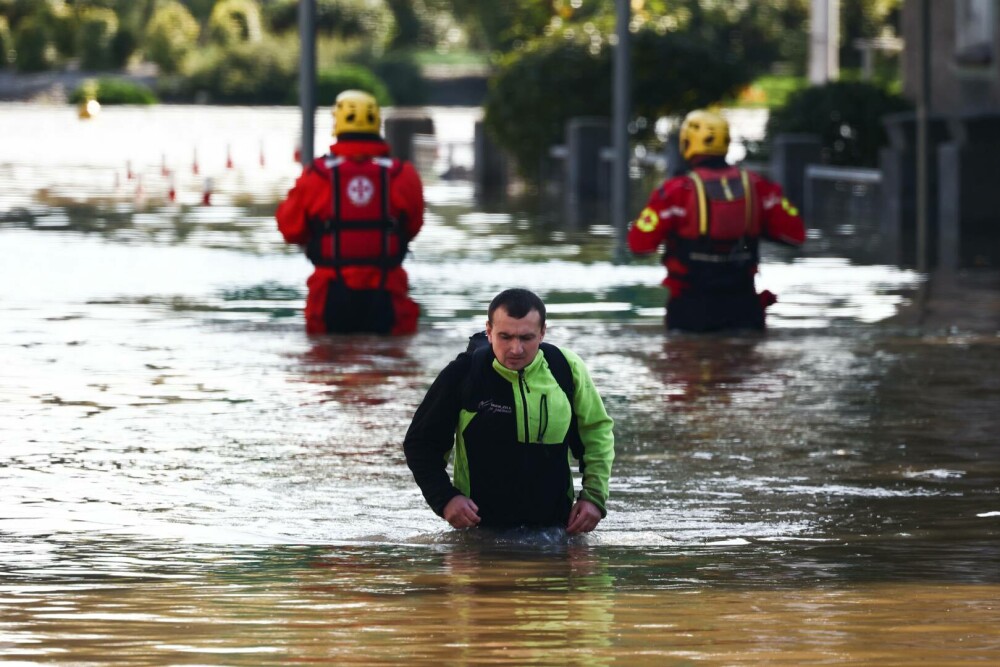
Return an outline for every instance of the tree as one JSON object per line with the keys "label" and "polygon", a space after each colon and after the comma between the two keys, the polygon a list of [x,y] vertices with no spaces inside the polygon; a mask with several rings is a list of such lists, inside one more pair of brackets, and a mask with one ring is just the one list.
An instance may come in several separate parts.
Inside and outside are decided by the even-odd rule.
{"label": "tree", "polygon": [[154,63],[165,73],[175,73],[181,70],[184,61],[196,45],[200,29],[197,22],[185,6],[176,0],[168,0],[160,5],[146,27],[145,33],[144,52],[147,59]]}
{"label": "tree", "polygon": [[219,0],[213,8],[208,25],[208,34],[211,42],[224,46],[247,42],[259,42],[262,37],[261,14],[259,6],[255,0]]}

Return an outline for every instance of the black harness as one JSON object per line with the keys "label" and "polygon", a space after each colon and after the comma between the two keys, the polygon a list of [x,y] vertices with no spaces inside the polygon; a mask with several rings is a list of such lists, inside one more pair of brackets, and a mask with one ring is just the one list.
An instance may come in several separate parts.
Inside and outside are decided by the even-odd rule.
{"label": "black harness", "polygon": [[[392,161],[384,158],[372,159],[379,167],[380,197],[380,216],[373,219],[344,220],[342,216],[342,177],[340,167],[345,160],[339,157],[327,157],[326,164],[330,170],[332,206],[330,216],[322,219],[310,218],[307,222],[310,234],[306,246],[306,255],[314,265],[339,269],[350,266],[373,266],[382,269],[380,289],[384,288],[388,270],[400,266],[407,252],[407,243],[399,221],[391,216],[389,201],[390,194],[389,181],[389,171]],[[349,230],[375,230],[380,232],[380,251],[378,255],[359,257],[343,257],[342,233]],[[323,249],[328,242],[333,248],[332,256],[324,254]],[[391,252],[391,241],[394,236],[397,241],[396,252]]]}

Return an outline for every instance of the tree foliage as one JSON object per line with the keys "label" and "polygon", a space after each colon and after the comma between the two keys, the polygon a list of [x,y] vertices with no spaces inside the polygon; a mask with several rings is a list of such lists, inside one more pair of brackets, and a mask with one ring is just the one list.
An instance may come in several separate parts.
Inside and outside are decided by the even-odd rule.
{"label": "tree foliage", "polygon": [[259,42],[262,37],[261,10],[256,0],[218,0],[212,10],[208,25],[208,35],[211,42],[223,46],[233,45],[244,42]]}
{"label": "tree foliage", "polygon": [[81,68],[87,70],[104,70],[113,68],[122,64],[116,60],[116,54],[113,47],[118,34],[119,25],[117,15],[111,9],[89,8],[82,13],[79,23],[79,27],[75,32],[77,40],[76,51],[79,55]]}
{"label": "tree foliage", "polygon": [[145,58],[156,64],[163,73],[175,73],[181,70],[185,60],[196,46],[200,28],[197,22],[186,7],[176,0],[168,0],[159,6],[146,27],[144,45]]}
{"label": "tree foliage", "polygon": [[[348,39],[371,39],[380,41],[389,32],[392,21],[392,15],[384,5],[366,0],[316,0],[316,28],[318,33]],[[276,0],[265,5],[263,9],[265,22],[271,31],[278,33],[298,31],[299,0]]]}

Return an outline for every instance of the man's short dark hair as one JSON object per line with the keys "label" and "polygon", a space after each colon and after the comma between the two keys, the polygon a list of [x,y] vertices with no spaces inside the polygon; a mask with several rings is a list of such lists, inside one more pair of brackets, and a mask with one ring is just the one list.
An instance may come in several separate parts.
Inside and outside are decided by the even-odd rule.
{"label": "man's short dark hair", "polygon": [[545,306],[541,299],[534,293],[526,289],[518,288],[506,289],[494,297],[488,308],[488,321],[492,324],[494,312],[501,307],[506,311],[509,316],[515,319],[520,319],[526,316],[534,309],[539,313],[541,326],[545,327],[546,311]]}

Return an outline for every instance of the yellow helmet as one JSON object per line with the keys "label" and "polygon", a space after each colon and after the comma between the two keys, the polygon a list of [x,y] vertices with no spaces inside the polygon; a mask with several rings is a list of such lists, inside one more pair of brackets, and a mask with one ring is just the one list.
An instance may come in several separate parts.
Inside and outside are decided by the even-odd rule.
{"label": "yellow helmet", "polygon": [[682,123],[679,137],[682,156],[687,160],[696,155],[726,155],[730,144],[729,124],[721,115],[705,110],[696,110],[689,113]]}
{"label": "yellow helmet", "polygon": [[333,135],[338,136],[345,133],[369,133],[379,134],[381,125],[380,118],[380,109],[375,97],[361,90],[346,90],[339,94],[332,108],[332,112],[334,120]]}

